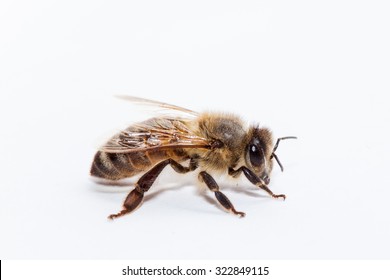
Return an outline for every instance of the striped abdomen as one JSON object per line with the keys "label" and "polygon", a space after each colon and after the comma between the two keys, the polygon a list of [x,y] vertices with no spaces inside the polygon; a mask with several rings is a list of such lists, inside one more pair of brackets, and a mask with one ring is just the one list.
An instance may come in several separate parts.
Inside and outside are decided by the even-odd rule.
{"label": "striped abdomen", "polygon": [[158,149],[149,151],[126,153],[110,153],[99,151],[96,154],[93,161],[90,172],[92,176],[98,177],[111,180],[117,180],[134,176],[142,172],[144,172],[152,168],[156,164],[166,159],[171,158],[178,162],[182,161],[188,158],[185,152],[181,149],[159,150]]}

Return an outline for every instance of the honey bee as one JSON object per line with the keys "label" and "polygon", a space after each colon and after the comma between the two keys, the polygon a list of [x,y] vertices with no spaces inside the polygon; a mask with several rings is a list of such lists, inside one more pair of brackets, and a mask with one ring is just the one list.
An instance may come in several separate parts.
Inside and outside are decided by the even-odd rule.
{"label": "honey bee", "polygon": [[274,198],[286,198],[285,194],[275,194],[268,188],[274,158],[283,172],[283,166],[275,153],[281,140],[297,138],[293,136],[279,138],[273,146],[273,136],[269,129],[256,126],[246,126],[241,118],[233,114],[208,112],[200,113],[170,104],[129,96],[124,99],[134,102],[139,102],[172,110],[187,116],[173,117],[165,116],[152,118],[145,121],[132,125],[114,136],[96,153],[91,167],[90,174],[96,177],[112,180],[118,180],[131,177],[141,173],[145,172],[135,184],[135,188],[129,193],[123,204],[123,209],[118,213],[107,216],[111,220],[130,213],[140,206],[144,198],[144,194],[148,191],[164,168],[169,164],[177,173],[184,173],[199,170],[198,179],[208,187],[214,193],[217,200],[226,210],[241,217],[245,216],[244,212],[237,211],[229,199],[221,191],[211,174],[216,173],[227,172],[230,176],[237,177],[243,173],[248,180],[254,185],[265,191]]}

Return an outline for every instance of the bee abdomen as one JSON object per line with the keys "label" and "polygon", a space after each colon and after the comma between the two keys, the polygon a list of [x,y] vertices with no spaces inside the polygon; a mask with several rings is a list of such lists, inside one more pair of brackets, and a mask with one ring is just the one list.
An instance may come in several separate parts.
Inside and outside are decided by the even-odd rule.
{"label": "bee abdomen", "polygon": [[123,153],[108,153],[100,151],[97,152],[93,161],[90,173],[92,176],[112,180],[117,180],[134,176],[153,167],[156,164],[166,159],[171,158],[179,162],[188,158],[187,154],[181,149],[167,151],[157,150],[141,152]]}
{"label": "bee abdomen", "polygon": [[137,174],[142,171],[134,167],[130,159],[128,154],[120,153],[108,153],[99,151],[96,154],[92,164],[91,171],[90,170],[91,175],[97,177],[112,180],[117,180],[122,179],[127,177],[131,177]]}

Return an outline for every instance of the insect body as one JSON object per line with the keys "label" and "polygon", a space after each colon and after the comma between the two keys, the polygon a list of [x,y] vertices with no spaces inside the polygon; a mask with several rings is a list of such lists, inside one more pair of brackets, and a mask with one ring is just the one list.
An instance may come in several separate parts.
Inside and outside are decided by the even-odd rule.
{"label": "insect body", "polygon": [[268,187],[273,164],[272,159],[275,159],[283,171],[283,167],[275,153],[280,140],[295,138],[291,137],[279,138],[274,146],[271,132],[267,129],[256,126],[246,127],[243,121],[237,116],[231,114],[215,113],[197,113],[190,110],[172,105],[134,97],[125,97],[131,101],[147,103],[187,113],[191,117],[169,117],[153,118],[129,127],[113,137],[95,154],[91,169],[91,176],[112,180],[117,180],[134,176],[142,172],[143,174],[125,200],[122,212],[108,216],[111,220],[131,212],[140,206],[144,196],[164,168],[169,164],[176,172],[185,173],[199,169],[198,177],[215,195],[220,204],[227,210],[243,218],[245,213],[237,211],[231,202],[220,190],[218,185],[211,175],[215,172],[227,172],[231,176],[236,177],[243,173],[250,182],[268,193],[275,198],[286,198],[283,194],[274,194]]}

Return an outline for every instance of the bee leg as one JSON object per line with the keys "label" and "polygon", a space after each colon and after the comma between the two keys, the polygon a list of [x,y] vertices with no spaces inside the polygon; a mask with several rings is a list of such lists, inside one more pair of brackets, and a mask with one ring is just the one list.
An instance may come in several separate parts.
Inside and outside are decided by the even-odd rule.
{"label": "bee leg", "polygon": [[122,216],[133,211],[140,206],[140,205],[143,200],[143,196],[144,198],[143,192],[138,190],[138,188],[135,188],[135,189],[131,191],[125,200],[123,207],[125,208],[118,213],[109,215],[108,218],[112,220],[114,219]]}
{"label": "bee leg", "polygon": [[248,180],[255,185],[264,190],[271,196],[274,198],[278,198],[281,197],[284,201],[286,198],[287,197],[283,194],[274,194],[267,186],[262,179],[261,179],[249,169],[247,167],[243,166],[236,170],[235,170],[231,168],[229,170],[229,174],[233,176],[238,176],[239,173],[243,172]]}
{"label": "bee leg", "polygon": [[135,189],[131,191],[125,200],[123,205],[124,209],[117,214],[113,214],[108,217],[110,219],[114,219],[120,217],[133,211],[139,207],[143,200],[144,193],[147,192],[165,167],[170,164],[175,171],[179,173],[184,173],[195,170],[197,167],[197,162],[191,159],[189,167],[185,167],[170,158],[161,162],[156,165],[141,177],[136,184]]}
{"label": "bee leg", "polygon": [[191,157],[188,168],[171,159],[168,160],[170,160],[170,164],[173,169],[177,172],[182,174],[185,173],[192,171],[193,171],[198,167],[198,163],[196,159]]}
{"label": "bee leg", "polygon": [[218,185],[211,175],[204,171],[203,171],[199,173],[199,180],[203,182],[207,185],[210,190],[214,192],[215,196],[220,204],[227,210],[241,217],[245,217],[245,213],[243,212],[236,211],[233,205],[230,201],[223,193],[219,191],[219,187]]}
{"label": "bee leg", "polygon": [[228,172],[228,174],[235,178],[236,178],[241,175],[242,171],[242,169],[240,168],[236,170],[232,169],[234,168],[229,167]]}

